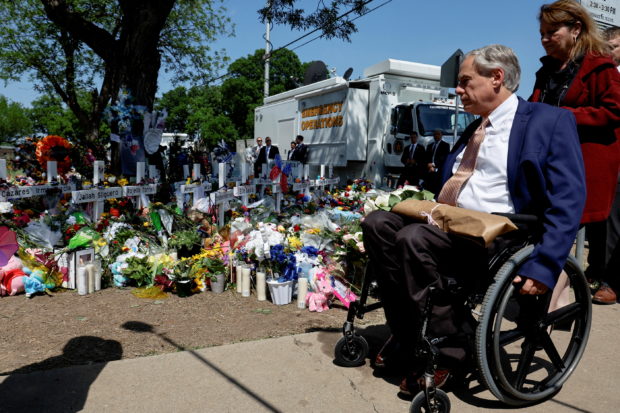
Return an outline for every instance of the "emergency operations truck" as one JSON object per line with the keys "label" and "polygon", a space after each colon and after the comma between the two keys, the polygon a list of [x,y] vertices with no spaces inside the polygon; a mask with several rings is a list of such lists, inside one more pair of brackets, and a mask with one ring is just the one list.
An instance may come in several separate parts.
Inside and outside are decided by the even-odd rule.
{"label": "emergency operations truck", "polygon": [[284,159],[296,135],[303,135],[305,144],[309,147],[308,162],[311,166],[310,176],[315,176],[319,165],[333,165],[335,174],[344,179],[365,177],[377,185],[383,184],[388,173],[397,174],[402,169],[401,156],[404,149],[409,143],[408,136],[410,131],[417,131],[420,137],[419,142],[425,145],[432,140],[433,130],[442,129],[445,140],[451,143],[455,123],[459,135],[474,118],[472,114],[460,111],[455,122],[455,107],[446,97],[439,85],[440,67],[431,65],[389,59],[365,69],[363,79],[349,81],[342,77],[334,77],[265,98],[264,105],[255,109],[254,137],[271,137],[273,144],[278,146]]}

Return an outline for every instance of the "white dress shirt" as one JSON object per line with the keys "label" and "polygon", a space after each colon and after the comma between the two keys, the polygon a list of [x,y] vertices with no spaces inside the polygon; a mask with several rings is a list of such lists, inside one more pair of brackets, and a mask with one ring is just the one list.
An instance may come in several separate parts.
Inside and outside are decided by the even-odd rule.
{"label": "white dress shirt", "polygon": [[[486,212],[493,212],[514,213],[514,206],[508,190],[507,170],[509,138],[518,103],[517,96],[513,94],[489,115],[489,123],[486,128],[484,139],[480,147],[475,168],[472,175],[461,191],[457,199],[457,206],[464,208]],[[457,170],[465,151],[464,149],[457,157],[452,170],[454,174]]]}

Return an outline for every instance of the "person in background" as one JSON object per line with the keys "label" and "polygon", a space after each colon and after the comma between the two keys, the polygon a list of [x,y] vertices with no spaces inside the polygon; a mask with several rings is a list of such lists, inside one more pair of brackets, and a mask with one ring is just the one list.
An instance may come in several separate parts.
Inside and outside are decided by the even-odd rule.
{"label": "person in background", "polygon": [[[604,274],[603,281],[617,294],[620,290],[620,257],[620,218],[620,172],[619,174],[616,189],[615,199],[607,223],[607,239],[606,243],[607,263]],[[603,35],[610,49],[612,58],[620,72],[620,27],[613,27],[605,30]],[[613,300],[606,300],[609,302]]]}
{"label": "person in background", "polygon": [[287,160],[293,160],[294,153],[296,148],[296,143],[295,141],[291,141],[290,145],[290,149],[288,152],[287,156]]}
{"label": "person in background", "polygon": [[438,195],[441,183],[441,172],[447,156],[450,151],[450,147],[448,143],[442,140],[443,135],[441,130],[438,129],[434,131],[433,136],[434,142],[426,146],[427,169],[424,181],[424,188],[436,195]]}
{"label": "person in background", "polygon": [[417,132],[413,131],[410,134],[410,144],[405,149],[401,157],[401,161],[404,165],[404,169],[398,181],[397,186],[403,186],[407,182],[409,185],[418,186],[420,178],[422,174],[422,168],[425,163],[425,150],[422,144],[418,144],[418,136]]}
{"label": "person in background", "polygon": [[272,160],[279,154],[279,150],[277,146],[272,146],[272,142],[270,137],[265,137],[265,145],[261,149],[258,157],[256,162],[259,166],[259,172],[262,168],[262,165],[268,163],[268,160]]}
{"label": "person in background", "polygon": [[587,10],[574,0],[560,0],[542,6],[539,15],[541,42],[546,54],[541,60],[542,68],[537,72],[534,90],[529,100],[535,102],[542,102],[572,111],[576,119],[586,171],[587,199],[582,221],[585,226],[589,246],[587,276],[595,293],[593,299],[595,303],[610,304],[616,303],[616,294],[603,279],[606,262],[606,224],[615,194],[620,162],[620,149],[618,141],[620,137],[620,75],[609,55],[609,51]]}
{"label": "person in background", "polygon": [[295,142],[296,146],[293,156],[290,160],[298,161],[304,164],[307,162],[308,146],[303,143],[304,137],[301,135],[297,135]]}
{"label": "person in background", "polygon": [[256,146],[253,147],[255,163],[254,161],[254,176],[257,177],[259,176],[261,171],[260,170],[261,167],[258,162],[258,158],[263,145],[263,141],[262,137],[257,137],[256,140]]}
{"label": "person in background", "polygon": [[614,62],[617,66],[617,68],[620,72],[620,27],[613,27],[605,30],[604,35],[605,39],[607,42],[610,49],[611,56]]}

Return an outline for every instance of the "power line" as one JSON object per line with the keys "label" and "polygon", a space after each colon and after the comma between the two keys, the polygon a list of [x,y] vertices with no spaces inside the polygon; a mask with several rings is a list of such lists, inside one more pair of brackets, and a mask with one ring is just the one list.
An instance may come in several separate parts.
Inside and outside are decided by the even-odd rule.
{"label": "power line", "polygon": [[[350,20],[352,22],[376,10],[384,6],[393,1],[394,0],[388,0],[376,7],[367,11],[367,12],[360,15]],[[320,35],[315,37],[303,43],[302,44],[291,49],[293,51],[306,45],[314,41],[323,37],[325,35]]]}
{"label": "power line", "polygon": [[[288,43],[287,44],[276,49],[271,52],[269,57],[273,56],[276,53],[318,31],[325,27],[330,23],[327,23],[307,33]],[[389,0],[384,3],[351,20],[352,21],[356,20],[361,17],[366,15],[375,10],[392,1],[393,0]],[[211,79],[206,82],[208,84],[222,79],[229,76],[232,73],[228,72],[224,74],[215,78]],[[355,7],[344,13],[336,18],[335,21],[340,20],[353,12],[360,7]],[[360,6],[363,7],[376,0],[368,0]],[[295,49],[304,45],[316,39],[314,38],[305,43],[300,46],[296,47]],[[316,37],[319,38],[323,36],[323,35]]]}

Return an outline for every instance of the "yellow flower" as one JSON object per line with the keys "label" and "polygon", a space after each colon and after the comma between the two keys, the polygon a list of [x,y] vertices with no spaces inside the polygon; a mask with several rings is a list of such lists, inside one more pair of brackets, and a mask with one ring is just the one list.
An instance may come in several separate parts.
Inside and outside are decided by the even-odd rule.
{"label": "yellow flower", "polygon": [[144,222],[143,225],[145,227],[147,227],[151,224],[148,222]]}
{"label": "yellow flower", "polygon": [[303,247],[303,243],[301,241],[298,237],[295,237],[291,236],[293,237],[288,237],[288,242],[291,249],[295,249],[298,250],[302,248]]}
{"label": "yellow flower", "polygon": [[311,229],[307,229],[306,232],[310,234],[320,234],[321,230],[318,228],[309,228]]}
{"label": "yellow flower", "polygon": [[121,186],[126,186],[128,184],[128,180],[125,178],[123,178],[118,180],[118,185]]}

